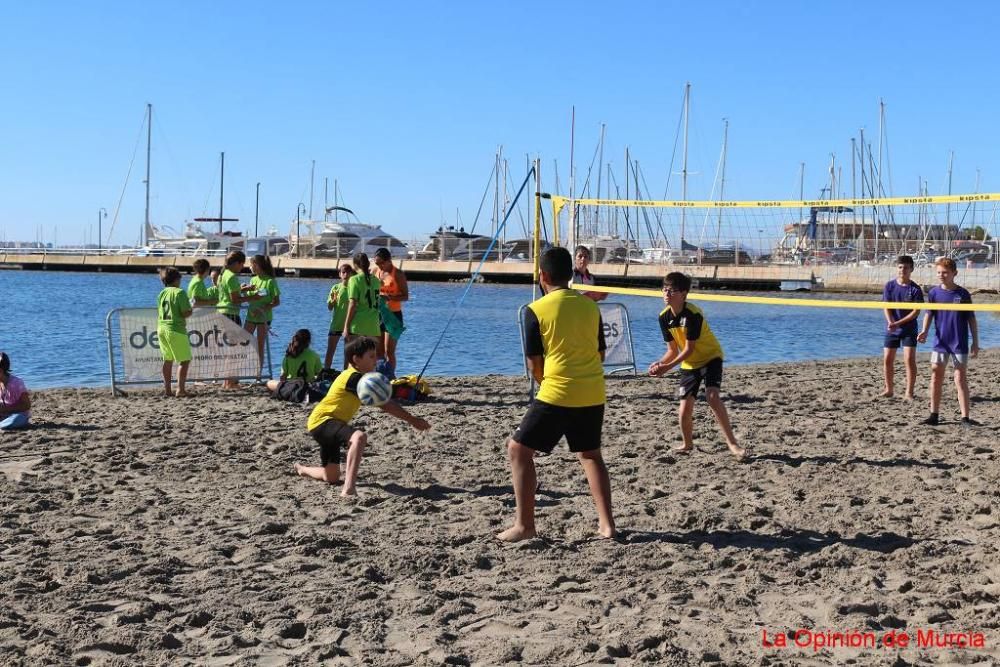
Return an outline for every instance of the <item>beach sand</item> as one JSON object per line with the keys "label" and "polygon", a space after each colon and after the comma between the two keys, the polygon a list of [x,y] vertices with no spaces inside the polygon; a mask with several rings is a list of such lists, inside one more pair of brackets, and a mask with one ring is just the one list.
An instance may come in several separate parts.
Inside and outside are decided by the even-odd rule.
{"label": "beach sand", "polygon": [[[260,389],[229,393],[203,386],[197,399],[160,399],[143,390],[115,400],[107,390],[56,390],[35,392],[34,429],[0,434],[0,600],[0,654],[5,664],[357,664],[376,665],[619,664],[882,664],[995,662],[1000,660],[1000,464],[1000,352],[990,351],[972,365],[973,416],[984,425],[965,430],[958,424],[954,386],[946,381],[941,426],[925,427],[928,368],[922,353],[917,402],[882,398],[879,359],[726,368],[724,393],[738,437],[753,448],[753,460],[741,465],[728,454],[704,401],[696,407],[696,452],[678,456],[674,378],[610,378],[604,441],[621,539],[595,540],[596,518],[581,468],[563,446],[539,461],[539,538],[508,546],[493,537],[512,520],[513,506],[504,442],[526,408],[526,382],[518,377],[434,379],[434,400],[413,408],[435,427],[422,434],[376,410],[363,409],[356,422],[370,433],[357,499],[342,499],[338,488],[294,476],[292,462],[318,463],[318,448],[304,430],[307,408],[272,401]],[[913,639],[907,648],[764,648],[761,638],[804,628],[820,631],[908,632]],[[916,648],[916,632],[984,632],[985,649]]]}

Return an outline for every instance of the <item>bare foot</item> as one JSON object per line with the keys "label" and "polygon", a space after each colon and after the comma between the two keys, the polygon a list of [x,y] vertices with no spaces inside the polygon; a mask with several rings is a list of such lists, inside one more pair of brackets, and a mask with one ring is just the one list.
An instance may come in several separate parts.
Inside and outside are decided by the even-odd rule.
{"label": "bare foot", "polygon": [[177,390],[174,395],[179,398],[184,398],[189,396],[191,395],[186,392],[187,391]]}
{"label": "bare foot", "polygon": [[680,453],[687,453],[693,451],[693,445],[682,445],[673,447],[673,451]]}
{"label": "bare foot", "polygon": [[341,496],[344,497],[356,496],[357,494],[355,486],[347,487],[345,486],[341,493]]}
{"label": "bare foot", "polygon": [[598,533],[599,536],[604,539],[614,539],[619,534],[613,525],[611,526],[599,526]]}
{"label": "bare foot", "polygon": [[510,528],[497,534],[496,538],[502,541],[511,543],[533,538],[537,535],[534,528],[526,528],[516,524]]}
{"label": "bare foot", "polygon": [[892,397],[894,393],[893,390],[887,389],[885,389],[879,396],[885,398]]}
{"label": "bare foot", "polygon": [[907,401],[912,401],[914,400],[914,396],[911,392],[911,394],[908,394],[904,395],[904,400]]}
{"label": "bare foot", "polygon": [[174,395],[173,391],[169,390],[165,390],[163,396],[169,398],[174,396]]}
{"label": "bare foot", "polygon": [[748,456],[747,450],[736,445],[730,444],[728,446],[730,451],[738,461],[747,461]]}
{"label": "bare foot", "polygon": [[296,463],[295,462],[294,466],[294,470],[298,475],[303,476],[309,476],[304,471],[306,466]]}

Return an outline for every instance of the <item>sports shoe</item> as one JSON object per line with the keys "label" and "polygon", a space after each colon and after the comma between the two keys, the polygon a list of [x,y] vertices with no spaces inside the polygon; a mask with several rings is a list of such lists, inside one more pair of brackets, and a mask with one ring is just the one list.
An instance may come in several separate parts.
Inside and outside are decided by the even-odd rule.
{"label": "sports shoe", "polygon": [[937,413],[931,413],[929,417],[922,421],[921,423],[925,425],[939,425],[939,417]]}
{"label": "sports shoe", "polygon": [[969,417],[962,417],[961,422],[963,427],[968,427],[977,426],[980,424]]}

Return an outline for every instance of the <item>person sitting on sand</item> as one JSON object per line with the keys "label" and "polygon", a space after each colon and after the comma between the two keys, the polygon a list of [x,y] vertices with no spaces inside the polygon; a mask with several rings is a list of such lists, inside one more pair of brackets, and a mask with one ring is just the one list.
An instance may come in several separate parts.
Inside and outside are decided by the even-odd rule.
{"label": "person sitting on sand", "polygon": [[[894,365],[897,351],[902,345],[906,377],[905,400],[913,400],[917,369],[916,358],[918,310],[885,309],[886,331],[884,338],[883,365],[885,387],[881,397],[891,397],[894,393]],[[883,301],[888,302],[919,303],[924,301],[923,292],[920,286],[910,279],[914,266],[913,258],[904,254],[897,258],[897,277],[885,284],[883,292]]]}
{"label": "person sitting on sand", "polygon": [[[921,344],[926,341],[931,322],[935,324],[935,339],[931,357],[932,370],[930,390],[930,416],[922,423],[936,426],[939,422],[939,410],[944,373],[950,360],[954,368],[954,378],[963,426],[972,426],[976,424],[970,417],[970,402],[967,372],[969,357],[975,358],[979,351],[978,323],[974,311],[930,310],[925,314],[918,340]],[[929,289],[928,303],[951,303],[972,304],[971,293],[954,282],[958,272],[954,259],[940,256],[935,263],[936,273],[941,285]],[[969,332],[972,337],[971,349],[969,345]]]}
{"label": "person sitting on sand", "polygon": [[[311,412],[307,424],[307,430],[320,446],[321,466],[306,466],[296,463],[294,469],[299,475],[335,484],[340,478],[340,459],[341,447],[347,447],[347,465],[341,496],[355,495],[358,470],[367,441],[365,432],[350,425],[350,421],[361,406],[357,393],[357,386],[363,375],[374,370],[376,363],[376,343],[373,337],[358,336],[345,346],[350,366],[337,376],[326,395]],[[425,430],[431,427],[426,420],[411,414],[395,402],[391,400],[380,407],[383,411],[408,423],[417,430]]]}
{"label": "person sitting on sand", "polygon": [[157,332],[161,354],[163,361],[162,372],[165,397],[174,395],[171,389],[173,364],[176,360],[179,364],[177,396],[182,397],[187,395],[185,386],[189,366],[192,356],[185,320],[192,315],[192,308],[186,292],[180,288],[181,274],[174,266],[160,270],[160,277],[164,287],[159,294],[157,302],[158,318]]}
{"label": "person sitting on sand", "polygon": [[680,401],[678,414],[683,444],[674,450],[687,453],[693,449],[693,415],[695,399],[704,380],[706,399],[726,440],[730,451],[739,460],[745,460],[747,451],[739,446],[732,430],[726,408],[720,397],[724,355],[721,346],[712,332],[700,308],[686,301],[691,285],[691,277],[679,272],[671,272],[664,277],[663,286],[665,308],[659,316],[659,325],[668,349],[662,358],[650,365],[648,371],[651,376],[661,377],[675,366],[680,365],[681,372],[677,394]]}
{"label": "person sitting on sand", "polygon": [[186,291],[190,302],[193,307],[216,305],[217,299],[217,289],[215,294],[210,293],[209,289],[205,284],[205,280],[209,273],[210,267],[208,261],[203,258],[196,259],[192,266],[195,275],[190,279]]}
{"label": "person sitting on sand", "polygon": [[23,428],[29,426],[31,404],[30,395],[22,379],[10,373],[11,362],[9,356],[5,353],[0,351],[0,430],[7,430]]}
{"label": "person sitting on sand", "polygon": [[570,451],[576,453],[584,470],[598,515],[598,534],[605,538],[615,537],[616,530],[612,512],[609,474],[601,453],[601,437],[606,397],[602,360],[606,348],[599,309],[595,302],[567,286],[573,274],[573,260],[566,248],[556,247],[546,251],[540,258],[540,282],[545,295],[525,308],[524,333],[524,351],[530,371],[541,387],[507,444],[516,506],[514,525],[496,536],[500,540],[512,542],[535,537],[536,453],[550,453],[564,435]]}
{"label": "person sitting on sand", "polygon": [[272,392],[280,392],[281,387],[288,381],[293,379],[300,380],[307,385],[315,380],[321,371],[322,367],[318,354],[310,348],[311,340],[311,332],[307,329],[300,329],[294,333],[291,341],[286,349],[286,353],[282,363],[282,370],[278,380],[269,380],[266,386]]}

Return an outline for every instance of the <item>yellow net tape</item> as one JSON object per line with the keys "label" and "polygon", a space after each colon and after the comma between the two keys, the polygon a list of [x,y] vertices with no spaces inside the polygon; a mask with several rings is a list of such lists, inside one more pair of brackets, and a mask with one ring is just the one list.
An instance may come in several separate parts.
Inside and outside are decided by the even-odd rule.
{"label": "yellow net tape", "polygon": [[551,195],[554,216],[557,217],[566,204],[621,207],[672,208],[783,208],[822,207],[862,207],[991,202],[1000,202],[1000,193],[975,193],[946,195],[857,199],[783,200],[729,201],[701,200],[622,200],[583,198],[573,199],[558,195]]}
{"label": "yellow net tape", "polygon": [[[760,297],[723,294],[710,294],[702,292],[691,292],[688,298],[693,301],[721,302],[787,306],[837,308],[875,309],[969,311],[986,312],[1000,312],[1000,303],[957,304],[949,303],[915,303],[821,299],[809,299],[785,297]],[[651,289],[611,287],[594,285],[579,285],[578,290],[661,298],[663,291]]]}

